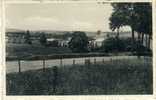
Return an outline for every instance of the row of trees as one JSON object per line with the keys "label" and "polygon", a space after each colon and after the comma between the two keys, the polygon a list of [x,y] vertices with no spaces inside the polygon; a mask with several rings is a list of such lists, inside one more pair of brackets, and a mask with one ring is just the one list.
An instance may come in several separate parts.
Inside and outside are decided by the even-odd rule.
{"label": "row of trees", "polygon": [[[123,51],[121,50],[120,50],[123,46],[122,44],[126,44],[125,47],[131,49],[130,51],[144,51],[146,50],[143,45],[144,41],[146,43],[146,47],[149,48],[151,43],[150,41],[152,38],[152,7],[151,3],[112,3],[113,11],[113,12],[110,18],[110,29],[113,31],[117,31],[116,40],[112,39],[109,39],[103,42],[105,49],[108,48],[112,49],[113,46],[115,48],[113,49],[119,48],[119,50],[119,51]],[[88,39],[84,32],[75,32],[73,35],[72,39],[69,43],[69,47],[74,51],[76,52],[77,51],[81,52],[83,51],[87,51]],[[119,40],[119,32],[121,27],[125,27],[123,26],[129,26],[131,29],[131,40],[130,38],[131,44],[130,42],[131,47],[129,47],[129,39],[128,41],[124,40],[122,42],[120,38]],[[137,32],[137,40],[135,36],[135,35]],[[147,36],[146,37],[146,38],[143,37]],[[115,45],[113,44],[114,42],[115,44]],[[117,44],[120,43],[122,43],[121,44]],[[118,47],[116,47],[117,45]],[[108,42],[110,43],[107,43]]]}
{"label": "row of trees", "polygon": [[[119,38],[119,31],[121,27],[125,26],[129,26],[131,28],[132,36],[132,47],[134,46],[135,42],[135,33],[139,34],[138,35],[138,41],[139,43],[143,43],[145,34],[147,37],[148,35],[148,42],[147,46],[149,49],[150,45],[150,39],[152,39],[152,5],[149,3],[114,3],[112,4],[113,10],[113,12],[110,18],[110,29],[113,31],[117,30],[117,38]],[[147,42],[147,39],[146,40]]]}

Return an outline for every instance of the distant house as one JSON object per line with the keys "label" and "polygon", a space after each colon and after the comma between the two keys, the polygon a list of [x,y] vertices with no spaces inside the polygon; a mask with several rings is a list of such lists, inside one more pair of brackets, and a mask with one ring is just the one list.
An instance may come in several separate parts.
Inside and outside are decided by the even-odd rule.
{"label": "distant house", "polygon": [[96,38],[94,42],[95,47],[101,47],[103,42],[105,39],[106,38],[102,37],[100,38]]}
{"label": "distant house", "polygon": [[59,46],[59,40],[54,38],[47,38],[47,44],[48,46],[57,47]]}
{"label": "distant house", "polygon": [[47,42],[49,43],[55,41],[53,40],[57,40],[54,38],[47,38]]}
{"label": "distant house", "polygon": [[60,46],[64,47],[68,47],[68,45],[69,41],[67,40],[63,40],[62,39],[61,44]]}
{"label": "distant house", "polygon": [[68,37],[67,39],[61,41],[61,46],[64,47],[68,47],[68,43],[70,42],[71,38],[72,37]]}
{"label": "distant house", "polygon": [[89,41],[89,46],[92,48],[96,48],[101,47],[103,42],[106,38],[106,35],[100,33],[102,32],[98,30],[96,36],[94,36],[92,40]]}
{"label": "distant house", "polygon": [[63,39],[49,38],[47,39],[47,43],[49,46],[53,46],[57,47],[55,46],[60,47],[68,47],[68,42],[69,44],[70,39],[65,40]]}
{"label": "distant house", "polygon": [[100,38],[96,38],[89,41],[89,48],[97,48],[101,47],[103,42],[105,39],[106,38],[102,37]]}

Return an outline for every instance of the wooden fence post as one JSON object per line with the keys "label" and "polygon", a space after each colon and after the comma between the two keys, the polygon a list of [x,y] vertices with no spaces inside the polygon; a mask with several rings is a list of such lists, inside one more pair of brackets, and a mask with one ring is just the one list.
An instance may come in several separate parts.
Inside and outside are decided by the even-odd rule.
{"label": "wooden fence post", "polygon": [[73,59],[73,67],[75,64],[75,59]]}
{"label": "wooden fence post", "polygon": [[84,59],[84,65],[87,65],[87,59]]}
{"label": "wooden fence post", "polygon": [[84,65],[87,65],[87,59],[84,59]]}
{"label": "wooden fence post", "polygon": [[105,62],[104,59],[104,57],[102,61],[104,63]]}
{"label": "wooden fence post", "polygon": [[18,61],[19,69],[19,73],[21,73],[21,63],[19,59]]}
{"label": "wooden fence post", "polygon": [[94,64],[96,64],[96,58],[94,58]]}
{"label": "wooden fence post", "polygon": [[60,65],[62,68],[63,63],[62,62],[62,57],[60,60]]}
{"label": "wooden fence post", "polygon": [[111,63],[112,62],[112,58],[110,58]]}
{"label": "wooden fence post", "polygon": [[43,59],[43,71],[45,71],[45,59]]}
{"label": "wooden fence post", "polygon": [[53,92],[55,95],[56,91],[57,80],[58,72],[58,68],[59,67],[55,66],[53,68]]}
{"label": "wooden fence post", "polygon": [[91,62],[90,63],[90,59],[85,59],[85,65],[89,66]]}

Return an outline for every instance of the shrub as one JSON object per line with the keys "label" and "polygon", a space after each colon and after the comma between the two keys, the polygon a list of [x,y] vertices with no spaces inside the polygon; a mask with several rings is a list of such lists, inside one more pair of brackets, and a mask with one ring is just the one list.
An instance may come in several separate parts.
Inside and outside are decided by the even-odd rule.
{"label": "shrub", "polygon": [[142,54],[146,52],[150,53],[151,51],[151,50],[140,43],[141,42],[136,41],[133,43],[136,43],[132,46],[131,38],[122,38],[118,39],[118,38],[111,37],[103,41],[103,44],[101,49],[105,52],[136,52],[138,54]]}
{"label": "shrub", "polygon": [[102,50],[104,50],[106,52],[114,52],[121,51],[125,51],[126,45],[124,42],[124,40],[116,38],[110,37],[112,38],[109,38],[103,41],[102,46]]}

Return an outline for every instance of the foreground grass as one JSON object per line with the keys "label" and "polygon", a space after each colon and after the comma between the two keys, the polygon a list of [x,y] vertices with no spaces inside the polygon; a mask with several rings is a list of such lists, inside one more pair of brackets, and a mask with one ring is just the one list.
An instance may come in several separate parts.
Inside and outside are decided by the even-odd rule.
{"label": "foreground grass", "polygon": [[47,68],[44,73],[43,70],[28,71],[20,73],[21,74],[17,73],[8,74],[6,77],[7,81],[6,82],[7,91],[7,95],[54,95],[52,94],[59,95],[91,95],[100,94],[98,95],[105,94],[152,94],[152,82],[153,84],[152,77],[152,64],[151,60],[145,61],[142,59],[135,59],[131,60],[127,60],[115,61],[111,62],[109,61],[104,63],[92,64],[88,66],[86,65],[80,65],[70,66],[58,67],[58,74],[56,82],[56,91],[53,90],[54,83],[53,78],[54,80],[54,74],[52,68]]}

